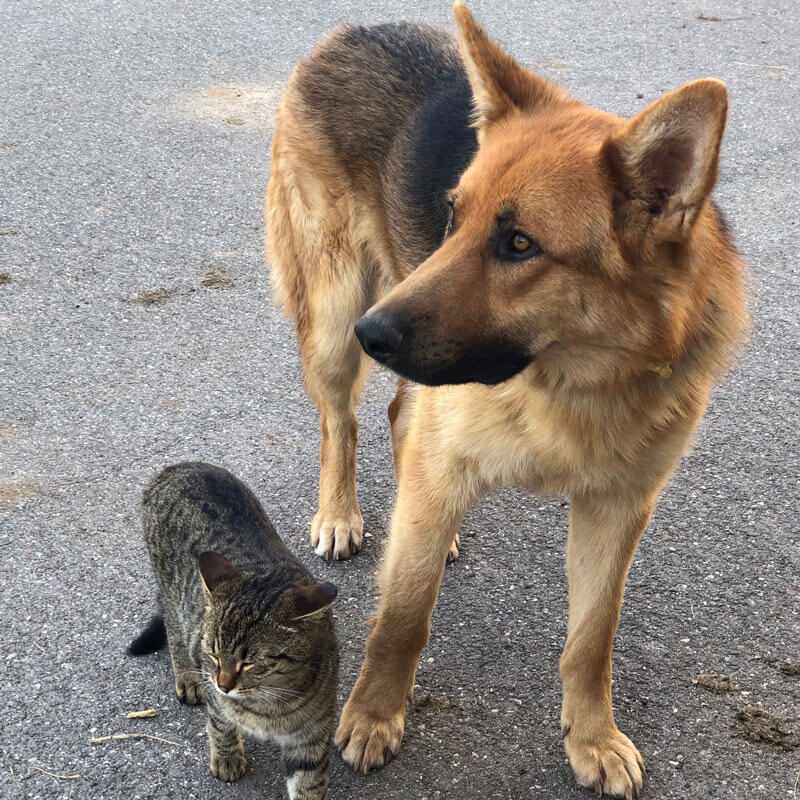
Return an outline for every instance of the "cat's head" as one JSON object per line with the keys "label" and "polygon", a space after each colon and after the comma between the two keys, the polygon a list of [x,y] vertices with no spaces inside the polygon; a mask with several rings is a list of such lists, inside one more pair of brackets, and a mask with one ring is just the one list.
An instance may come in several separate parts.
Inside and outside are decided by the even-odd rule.
{"label": "cat's head", "polygon": [[198,559],[198,568],[207,599],[203,628],[203,667],[218,691],[231,697],[259,696],[266,702],[292,699],[289,695],[283,696],[294,681],[301,681],[318,660],[321,647],[335,648],[329,614],[324,613],[336,598],[337,588],[331,583],[294,585],[282,591],[275,591],[274,579],[239,571],[225,556],[212,552],[203,552]]}

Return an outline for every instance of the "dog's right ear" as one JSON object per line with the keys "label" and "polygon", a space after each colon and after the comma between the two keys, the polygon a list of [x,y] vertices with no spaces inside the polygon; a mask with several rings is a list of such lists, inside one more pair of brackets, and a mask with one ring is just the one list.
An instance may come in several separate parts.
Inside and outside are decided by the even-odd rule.
{"label": "dog's right ear", "polygon": [[533,111],[550,103],[565,99],[566,95],[560,88],[524,68],[490,39],[474,19],[461,0],[456,0],[453,7],[460,49],[472,90],[475,107],[475,125],[480,132],[515,110]]}
{"label": "dog's right ear", "polygon": [[221,583],[239,578],[241,574],[227,558],[215,552],[207,551],[200,554],[198,558],[198,569],[206,594],[210,596]]}

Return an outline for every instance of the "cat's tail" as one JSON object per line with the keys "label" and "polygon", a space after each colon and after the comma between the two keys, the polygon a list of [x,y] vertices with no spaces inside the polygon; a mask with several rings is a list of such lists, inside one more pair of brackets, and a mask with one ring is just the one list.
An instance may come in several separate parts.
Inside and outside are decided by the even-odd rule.
{"label": "cat's tail", "polygon": [[128,654],[135,656],[143,655],[155,652],[164,646],[167,642],[166,628],[163,619],[161,615],[156,615],[150,621],[148,625],[142,633],[132,641],[127,650]]}

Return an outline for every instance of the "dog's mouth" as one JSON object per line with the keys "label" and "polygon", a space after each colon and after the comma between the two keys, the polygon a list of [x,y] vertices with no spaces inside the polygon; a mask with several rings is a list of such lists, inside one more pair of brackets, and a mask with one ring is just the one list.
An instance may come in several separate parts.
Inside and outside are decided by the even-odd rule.
{"label": "dog's mouth", "polygon": [[355,326],[355,333],[365,352],[375,360],[391,369],[399,375],[414,382],[432,386],[461,384],[473,382],[492,385],[505,381],[517,374],[533,361],[533,357],[511,342],[495,339],[469,343],[453,339],[421,339],[413,326],[405,325],[400,318],[380,310],[375,310],[362,317]]}

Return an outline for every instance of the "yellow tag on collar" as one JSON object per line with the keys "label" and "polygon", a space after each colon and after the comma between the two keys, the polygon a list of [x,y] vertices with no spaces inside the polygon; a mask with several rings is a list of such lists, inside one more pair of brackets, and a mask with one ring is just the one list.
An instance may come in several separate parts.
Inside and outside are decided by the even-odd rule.
{"label": "yellow tag on collar", "polygon": [[653,362],[646,368],[650,371],[657,373],[661,378],[666,379],[672,375],[672,368],[670,362]]}

